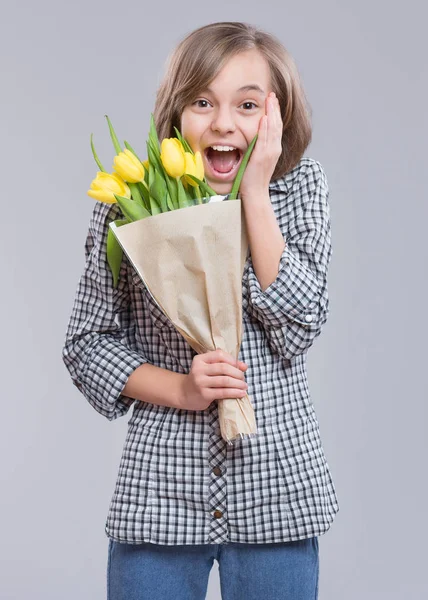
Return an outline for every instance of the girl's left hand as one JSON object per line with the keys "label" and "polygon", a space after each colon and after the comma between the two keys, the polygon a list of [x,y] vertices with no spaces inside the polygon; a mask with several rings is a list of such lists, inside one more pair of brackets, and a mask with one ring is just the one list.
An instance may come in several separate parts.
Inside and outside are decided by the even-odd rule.
{"label": "girl's left hand", "polygon": [[266,113],[260,120],[257,140],[252,152],[241,182],[240,189],[240,194],[243,200],[250,195],[255,196],[269,191],[269,185],[277,163],[282,151],[282,142],[283,124],[280,109],[279,102],[274,92],[270,92],[266,99]]}

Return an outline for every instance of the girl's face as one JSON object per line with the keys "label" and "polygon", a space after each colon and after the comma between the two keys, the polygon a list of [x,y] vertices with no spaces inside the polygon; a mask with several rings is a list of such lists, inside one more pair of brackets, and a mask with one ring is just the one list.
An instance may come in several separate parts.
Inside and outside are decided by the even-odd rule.
{"label": "girl's face", "polygon": [[184,108],[181,118],[181,133],[188,141],[194,152],[200,151],[203,158],[206,182],[219,194],[229,193],[246,149],[258,131],[260,120],[265,113],[265,100],[271,89],[270,69],[266,59],[256,50],[248,50],[232,57],[205,90],[201,90],[191,103]]}

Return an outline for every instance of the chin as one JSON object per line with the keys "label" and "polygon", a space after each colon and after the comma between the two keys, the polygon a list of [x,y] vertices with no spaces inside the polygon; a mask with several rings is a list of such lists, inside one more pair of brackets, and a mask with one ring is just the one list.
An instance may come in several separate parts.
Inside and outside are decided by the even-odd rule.
{"label": "chin", "polygon": [[208,185],[214,190],[215,190],[218,195],[225,195],[229,194],[232,190],[233,182],[228,183],[228,182],[221,183],[215,182],[211,182],[207,180]]}

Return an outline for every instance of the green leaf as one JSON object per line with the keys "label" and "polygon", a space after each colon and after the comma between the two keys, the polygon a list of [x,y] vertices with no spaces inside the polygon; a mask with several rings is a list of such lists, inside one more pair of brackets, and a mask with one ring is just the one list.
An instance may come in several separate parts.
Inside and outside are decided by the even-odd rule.
{"label": "green leaf", "polygon": [[191,198],[189,198],[183,185],[181,178],[177,178],[178,200],[179,209],[180,208],[184,208],[190,206],[194,204]]}
{"label": "green leaf", "polygon": [[142,163],[141,159],[138,156],[134,150],[127,141],[124,141],[124,144],[127,149],[131,151],[138,160]]}
{"label": "green leaf", "polygon": [[165,179],[168,190],[168,193],[173,206],[174,206],[174,210],[178,208],[178,196],[176,180],[175,179],[171,177],[165,172]]}
{"label": "green leaf", "polygon": [[90,140],[92,152],[95,160],[98,166],[100,171],[105,172],[105,170],[102,165],[97,155],[93,142],[93,135],[91,132]]}
{"label": "green leaf", "polygon": [[[116,288],[118,284],[119,277],[123,256],[123,251],[113,232],[109,226],[107,237],[107,261],[113,277],[113,287]],[[119,219],[114,221],[115,225],[118,227],[128,223],[128,219]]]}
{"label": "green leaf", "polygon": [[150,202],[149,195],[150,197],[149,191],[147,187],[147,185],[144,180],[144,184],[143,182],[138,182],[137,185],[140,193],[143,199],[145,208],[150,211]]}
{"label": "green leaf", "polygon": [[198,187],[194,187],[195,195],[195,199],[198,201],[195,203],[201,204],[202,202],[200,188]]}
{"label": "green leaf", "polygon": [[258,134],[256,134],[249,146],[244,156],[240,166],[237,174],[233,183],[232,189],[228,200],[233,200],[237,198],[237,196],[243,175],[253,149],[257,140]]}
{"label": "green leaf", "polygon": [[[196,195],[196,187],[191,185],[187,182],[187,188],[186,192],[187,194],[190,198],[195,199]],[[186,182],[185,178],[182,181]],[[183,185],[184,187],[184,182]]]}
{"label": "green leaf", "polygon": [[219,195],[219,194],[203,181],[190,174],[186,174],[186,177],[188,177],[195,181],[198,184],[201,189],[203,193],[209,196],[214,196]]}
{"label": "green leaf", "polygon": [[167,206],[169,210],[170,211],[175,210],[175,207],[172,201],[171,197],[169,193],[167,193]]}
{"label": "green leaf", "polygon": [[150,200],[151,210],[152,215],[160,214],[162,211],[159,205],[153,196],[150,196]]}
{"label": "green leaf", "polygon": [[[149,170],[151,164],[158,170],[161,176],[163,175],[164,180],[166,184],[171,200],[175,208],[178,208],[177,192],[175,183],[175,179],[170,177],[164,168],[160,155],[149,141],[147,144],[147,148],[149,160]],[[150,172],[149,177],[150,184],[149,189],[153,189],[151,187],[154,181],[150,181]]]}
{"label": "green leaf", "polygon": [[156,149],[158,149],[160,145],[156,129],[156,127],[153,113],[151,113],[150,123],[149,134],[149,138],[154,145]]}
{"label": "green leaf", "polygon": [[174,126],[174,130],[176,134],[176,136],[182,144],[185,150],[185,151],[190,152],[193,156],[194,154],[194,153],[191,147],[185,138],[183,138],[183,137],[178,129]]}
{"label": "green leaf", "polygon": [[105,116],[107,120],[110,132],[110,134],[116,153],[119,154],[122,150],[121,146],[114,130],[108,115],[105,115]]}
{"label": "green leaf", "polygon": [[[149,185],[148,183],[149,191],[154,182],[154,178],[155,174],[154,173],[154,166],[153,162],[149,159]],[[150,147],[149,143],[148,145],[148,149]]]}
{"label": "green leaf", "polygon": [[165,178],[168,190],[169,197],[174,210],[179,208],[178,196],[177,181],[175,178],[171,177],[165,172]]}
{"label": "green leaf", "polygon": [[138,187],[136,183],[130,182],[128,182],[128,185],[131,191],[131,193],[132,199],[144,207],[145,207],[145,205],[142,198]]}
{"label": "green leaf", "polygon": [[164,170],[163,164],[161,160],[159,151],[157,152],[150,140],[147,143],[147,149],[148,153],[149,165],[150,167],[150,163],[152,163],[154,167],[163,172]]}
{"label": "green leaf", "polygon": [[121,209],[124,216],[132,222],[151,216],[150,212],[146,210],[147,209],[133,200],[116,194],[114,195]]}
{"label": "green leaf", "polygon": [[160,207],[162,212],[167,212],[168,210],[166,199],[167,189],[165,181],[156,168],[155,170],[155,177],[154,182],[150,189],[150,193],[156,200]]}

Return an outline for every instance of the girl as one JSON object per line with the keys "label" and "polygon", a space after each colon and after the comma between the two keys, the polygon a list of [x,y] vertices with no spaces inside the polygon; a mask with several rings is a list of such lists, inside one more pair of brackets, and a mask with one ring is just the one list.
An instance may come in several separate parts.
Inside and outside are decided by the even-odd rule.
{"label": "girl", "polygon": [[[283,46],[273,36],[245,23],[227,22],[210,24],[191,33],[177,46],[156,96],[155,119],[160,139],[174,136],[173,126],[177,126],[193,148],[202,152],[207,181],[218,194],[229,193],[244,152],[257,132],[258,138],[239,190],[244,209],[250,249],[243,276],[243,335],[239,361],[221,350],[197,355],[159,310],[127,259],[123,260],[118,288],[114,288],[106,260],[106,240],[109,222],[119,217],[118,205],[95,204],[86,243],[86,265],[78,287],[62,356],[74,383],[95,409],[110,420],[123,416],[134,405],[106,525],[108,540],[108,600],[204,600],[213,559],[218,559],[222,600],[312,600],[317,597],[319,565],[318,536],[326,532],[339,508],[321,442],[318,424],[308,389],[305,357],[328,316],[327,273],[331,252],[327,178],[320,163],[303,155],[311,139],[309,111],[295,64]],[[248,386],[255,411],[259,436],[228,446],[219,433],[217,399],[243,396]]]}

